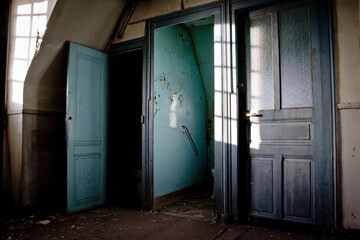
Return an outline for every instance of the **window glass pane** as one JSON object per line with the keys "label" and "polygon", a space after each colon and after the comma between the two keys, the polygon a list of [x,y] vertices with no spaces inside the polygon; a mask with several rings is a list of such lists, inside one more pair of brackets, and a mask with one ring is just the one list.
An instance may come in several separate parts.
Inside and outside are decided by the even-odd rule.
{"label": "window glass pane", "polygon": [[37,32],[38,30],[40,35],[42,36],[44,33],[46,29],[47,19],[46,15],[36,15],[38,16],[33,16],[32,25],[32,32],[31,36],[35,37],[37,36]]}
{"label": "window glass pane", "polygon": [[34,56],[36,49],[36,40],[37,40],[36,38],[32,38],[30,42],[30,49],[29,53],[30,54],[29,56],[31,60]]}
{"label": "window glass pane", "polygon": [[48,1],[45,1],[41,2],[35,2],[34,5],[33,13],[36,14],[47,13],[47,11]]}
{"label": "window glass pane", "polygon": [[16,38],[15,41],[15,50],[14,54],[15,58],[21,58],[26,59],[28,58],[28,54],[29,40],[28,38]]}
{"label": "window glass pane", "polygon": [[248,110],[254,111],[255,110],[265,110],[274,109],[274,86],[273,69],[272,36],[272,20],[271,15],[262,15],[264,16],[255,17],[248,20],[246,24],[246,30],[247,34],[246,38],[246,53],[247,75],[247,104]]}
{"label": "window glass pane", "polygon": [[22,81],[22,83],[25,79],[27,72],[28,68],[28,64],[26,60],[14,60],[13,63],[12,72],[12,76],[11,76],[13,80]]}
{"label": "window glass pane", "polygon": [[23,4],[25,5],[21,5],[17,6],[17,14],[30,14],[31,12],[31,4]]}
{"label": "window glass pane", "polygon": [[17,16],[16,21],[16,36],[29,36],[30,32],[30,16]]}
{"label": "window glass pane", "polygon": [[312,107],[312,88],[310,43],[309,12],[307,6],[303,6],[279,11],[279,36],[280,58],[281,95],[281,100],[282,108],[289,108]]}

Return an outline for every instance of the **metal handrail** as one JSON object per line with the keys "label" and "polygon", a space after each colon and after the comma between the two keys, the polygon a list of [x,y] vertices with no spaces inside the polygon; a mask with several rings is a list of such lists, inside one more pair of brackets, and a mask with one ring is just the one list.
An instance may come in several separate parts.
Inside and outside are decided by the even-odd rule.
{"label": "metal handrail", "polygon": [[186,133],[188,137],[191,142],[192,145],[195,152],[196,157],[199,153],[195,144],[190,133],[188,129],[185,125],[182,125],[182,129],[183,127],[186,131],[183,132]]}

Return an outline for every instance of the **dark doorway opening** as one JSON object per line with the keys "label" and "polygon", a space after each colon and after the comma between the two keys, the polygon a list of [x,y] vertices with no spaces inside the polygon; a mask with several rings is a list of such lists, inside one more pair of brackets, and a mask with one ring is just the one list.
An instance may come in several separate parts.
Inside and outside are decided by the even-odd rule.
{"label": "dark doorway opening", "polygon": [[109,56],[109,147],[108,170],[108,203],[111,205],[134,207],[141,207],[141,202],[142,163],[142,150],[141,145],[142,135],[141,122],[142,100],[142,88],[143,50],[139,49]]}

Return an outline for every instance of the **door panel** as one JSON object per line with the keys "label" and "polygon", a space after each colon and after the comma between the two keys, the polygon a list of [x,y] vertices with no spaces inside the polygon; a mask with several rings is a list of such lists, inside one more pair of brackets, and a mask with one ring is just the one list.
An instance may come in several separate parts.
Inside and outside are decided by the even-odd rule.
{"label": "door panel", "polygon": [[246,25],[247,33],[247,43],[246,47],[247,51],[247,86],[248,96],[247,100],[248,108],[254,110],[261,110],[274,109],[275,105],[274,90],[274,81],[273,76],[274,72],[273,65],[272,36],[272,16],[268,14],[257,17],[254,17],[248,20]]}
{"label": "door panel", "polygon": [[104,204],[105,200],[105,187],[107,148],[107,55],[98,51],[72,43],[70,43],[68,68],[67,97],[67,117],[66,115],[67,127],[67,212],[69,213],[87,209]]}
{"label": "door panel", "polygon": [[285,159],[284,164],[284,214],[285,218],[298,217],[308,219],[312,217],[313,194],[312,177],[312,173],[311,161],[306,159]]}
{"label": "door panel", "polygon": [[307,5],[278,11],[279,44],[280,62],[281,94],[281,108],[312,107],[312,86],[310,48],[309,7]]}
{"label": "door panel", "polygon": [[310,140],[310,124],[308,123],[268,123],[257,123],[253,122],[251,130],[251,137],[252,141],[269,141],[273,142],[275,141],[279,142],[299,140]]}
{"label": "door panel", "polygon": [[313,111],[322,111],[313,107],[313,95],[311,47],[310,35],[311,29],[310,25],[309,6],[304,5],[285,9],[272,8],[271,12],[258,10],[249,14],[249,18],[245,21],[246,35],[246,62],[247,108],[249,119],[248,127],[250,131],[248,142],[250,147],[250,186],[251,198],[250,215],[256,217],[271,218],[285,221],[314,223],[314,206],[316,194],[314,190],[314,179],[313,174],[317,171],[314,167],[315,134],[321,134],[320,128],[314,133],[314,124]]}
{"label": "door panel", "polygon": [[251,161],[251,199],[259,199],[256,201],[252,201],[252,210],[257,212],[270,214],[274,214],[274,208],[273,204],[276,200],[273,198],[274,190],[274,186],[273,175],[274,171],[273,164],[273,158],[253,158]]}

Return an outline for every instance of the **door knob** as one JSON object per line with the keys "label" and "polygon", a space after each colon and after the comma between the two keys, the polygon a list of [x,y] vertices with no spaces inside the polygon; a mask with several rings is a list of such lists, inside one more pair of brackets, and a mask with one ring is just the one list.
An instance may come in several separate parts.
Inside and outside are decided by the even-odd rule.
{"label": "door knob", "polygon": [[246,116],[249,117],[262,117],[263,115],[262,114],[254,113],[247,113]]}

